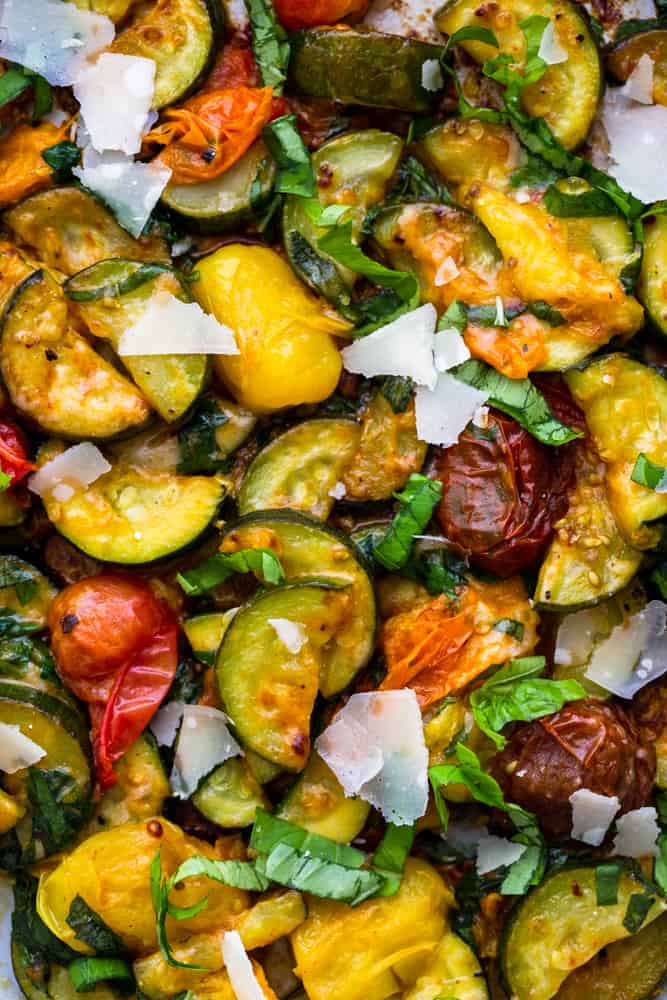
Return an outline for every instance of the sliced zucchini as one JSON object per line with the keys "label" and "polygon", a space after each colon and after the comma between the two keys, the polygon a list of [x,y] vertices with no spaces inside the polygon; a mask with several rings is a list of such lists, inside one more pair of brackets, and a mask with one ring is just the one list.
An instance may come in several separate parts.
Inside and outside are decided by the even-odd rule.
{"label": "sliced zucchini", "polygon": [[[324,144],[311,158],[317,181],[317,193],[321,205],[342,204],[355,208],[352,217],[354,227],[358,230],[369,207],[382,201],[398,165],[403,146],[401,139],[390,133],[372,129],[347,133]],[[340,308],[349,307],[351,294],[357,275],[318,249],[318,240],[325,235],[326,229],[315,224],[305,210],[303,198],[292,196],[286,198],[282,221],[285,249],[294,270],[315,291]]]}
{"label": "sliced zucchini", "polygon": [[4,221],[20,242],[30,248],[45,265],[68,275],[73,275],[100,261],[113,258],[169,263],[171,259],[166,242],[161,238],[153,235],[134,239],[116,221],[112,214],[90,194],[74,187],[47,190],[31,196],[4,215]]}
{"label": "sliced zucchini", "polygon": [[459,1000],[488,1000],[489,994],[480,963],[471,948],[456,934],[449,931],[443,937],[432,956],[428,960],[424,973],[420,975],[414,986],[403,994],[403,1000],[443,1000],[447,998]]}
{"label": "sliced zucchini", "polygon": [[[327,659],[335,637],[344,633],[355,613],[348,591],[335,582],[301,581],[260,593],[239,610],[225,635],[217,657],[216,672],[223,705],[243,743],[261,756],[289,770],[300,771],[305,767],[310,751],[310,718],[317,694],[322,668],[326,669]],[[306,640],[298,652],[289,652],[271,621],[284,620],[304,626]]]}
{"label": "sliced zucchini", "polygon": [[288,580],[298,580],[322,576],[348,588],[354,614],[343,633],[337,634],[320,677],[320,688],[325,697],[330,697],[347,686],[360,669],[366,665],[373,653],[376,623],[375,595],[369,570],[356,545],[336,530],[291,511],[274,511],[249,515],[226,528],[221,544],[221,551],[234,551],[247,548],[271,548],[280,560]]}
{"label": "sliced zucchini", "polygon": [[244,758],[233,758],[226,761],[204,780],[197,791],[192,797],[192,802],[203,815],[223,828],[241,828],[251,825],[254,821],[257,808],[271,809],[269,801],[247,762]]}
{"label": "sliced zucchini", "polygon": [[[12,965],[16,980],[27,1000],[80,1000],[81,994],[75,991],[68,969],[48,960],[44,954],[33,950],[13,934],[11,946]],[[131,996],[107,982],[99,982],[92,990],[85,993],[85,997],[91,1000],[132,1000]]]}
{"label": "sliced zucchini", "polygon": [[418,153],[449,184],[455,187],[465,186],[476,180],[484,180],[496,187],[506,188],[513,172],[519,168],[525,156],[514,133],[508,126],[471,120],[453,118],[429,131],[417,146]]}
{"label": "sliced zucchini", "polygon": [[109,51],[152,59],[156,65],[156,74],[153,107],[159,109],[184,98],[197,87],[211,67],[219,44],[222,40],[224,20],[222,8],[218,0],[159,0],[147,9],[141,9],[133,23],[118,35],[110,47]]}
{"label": "sliced zucchini", "polygon": [[190,230],[204,234],[226,232],[248,223],[267,206],[272,195],[276,171],[276,165],[263,142],[258,140],[230,169],[216,179],[197,184],[169,184],[161,196],[162,203]]}
{"label": "sliced zucchini", "polygon": [[214,477],[185,477],[117,465],[89,486],[79,490],[67,501],[59,502],[50,494],[43,499],[47,515],[60,533],[85,553],[99,560],[130,565],[148,563],[173,555],[193,545],[209,530],[216,518],[224,493],[223,484]]}
{"label": "sliced zucchini", "polygon": [[[526,41],[519,25],[533,15],[547,16],[552,24],[556,40],[567,54],[565,61],[549,66],[541,79],[523,89],[521,96],[524,108],[531,116],[545,119],[558,140],[568,149],[576,148],[586,138],[597,110],[602,84],[602,72],[598,50],[581,7],[566,0],[503,0],[491,8],[469,0],[450,0],[436,16],[436,23],[440,31],[450,36],[463,28],[472,26],[490,28],[497,38],[501,52],[510,54],[518,67],[524,67],[526,56]],[[498,55],[497,48],[480,41],[462,41],[462,46],[479,64]]]}
{"label": "sliced zucchini", "polygon": [[642,56],[648,55],[652,62],[653,78],[653,99],[656,104],[667,105],[667,31],[663,28],[654,28],[633,34],[614,45],[606,57],[606,66],[611,75],[621,82],[625,82],[634,70]]}
{"label": "sliced zucchini", "polygon": [[242,482],[238,498],[239,511],[242,515],[256,511],[290,508],[326,521],[335,501],[331,493],[356,452],[361,438],[361,429],[355,421],[339,418],[326,418],[307,421],[291,428],[270,442],[251,463]]}
{"label": "sliced zucchini", "polygon": [[662,915],[632,936],[613,943],[599,952],[596,956],[568,976],[556,995],[554,1000],[579,1000],[583,997],[588,997],[592,1000],[646,1000],[655,996],[658,988],[663,985],[667,976],[667,955],[664,947],[667,934],[667,915]]}
{"label": "sliced zucchini", "polygon": [[648,313],[651,321],[662,333],[667,335],[667,288],[665,282],[667,271],[667,217],[658,215],[646,220],[644,224],[644,248],[638,294]]}
{"label": "sliced zucchini", "polygon": [[169,782],[163,766],[156,742],[150,732],[145,731],[142,735],[114,765],[114,772],[117,778],[116,784],[109,788],[95,805],[93,815],[84,832],[84,837],[92,836],[104,830],[127,822],[145,819],[162,814],[164,802],[170,794]]}
{"label": "sliced zucchini", "polygon": [[389,35],[362,28],[351,28],[338,25],[294,32],[291,38],[291,55],[289,67],[289,81],[296,91],[307,96],[329,98],[345,104],[355,104],[413,112],[427,112],[435,102],[436,93],[423,86],[423,64],[441,58],[443,47],[395,35]]}
{"label": "sliced zucchini", "polygon": [[191,420],[178,433],[178,471],[185,474],[211,473],[225,468],[230,455],[245,442],[257,424],[257,416],[250,411],[227,399],[208,394],[199,401]]}
{"label": "sliced zucchini", "polygon": [[[64,286],[65,294],[73,303],[73,309],[94,336],[107,341],[117,350],[122,334],[139,319],[155,296],[168,293],[185,302],[189,301],[189,297],[177,272],[162,265],[147,265],[137,261],[117,259],[101,262],[70,278]],[[182,416],[190,407],[203,389],[208,367],[206,355],[165,355],[155,356],[129,356],[122,359],[133,380],[149,403],[165,421],[172,422]]]}
{"label": "sliced zucchini", "polygon": [[66,300],[61,288],[42,271],[36,271],[20,286],[7,306],[3,317],[0,344],[0,370],[14,405],[46,431],[59,436],[80,438],[108,438],[141,426],[150,416],[150,408],[138,389],[95,351],[69,320]]}
{"label": "sliced zucchini", "polygon": [[651,549],[660,542],[661,528],[651,523],[667,515],[667,495],[649,489],[632,481],[631,476],[638,454],[642,452],[659,465],[667,465],[667,382],[657,370],[619,354],[609,354],[594,361],[584,369],[566,372],[565,379],[576,401],[583,411],[593,444],[606,466],[606,482],[609,504],[621,532],[631,546],[640,549]]}
{"label": "sliced zucchini", "polygon": [[225,632],[234,616],[236,609],[225,612],[215,612],[202,614],[186,620],[183,624],[183,629],[190,644],[194,655],[199,661],[207,665],[215,664],[216,655]]}
{"label": "sliced zucchini", "polygon": [[73,0],[74,5],[83,10],[87,10],[108,17],[116,23],[121,22],[127,15],[135,0]]}
{"label": "sliced zucchini", "polygon": [[[550,1000],[573,971],[584,965],[606,946],[629,937],[629,932],[623,923],[631,895],[645,893],[644,885],[638,877],[626,870],[620,874],[617,903],[604,906],[596,905],[596,866],[563,869],[548,876],[519,903],[506,929],[501,944],[500,954],[503,973],[510,993],[517,1000]],[[665,912],[667,902],[656,897],[646,916],[643,926],[647,927]]]}
{"label": "sliced zucchini", "polygon": [[[641,252],[626,221],[620,215],[595,217],[567,217],[562,220],[567,230],[568,246],[571,253],[584,253],[596,256],[612,276],[619,279],[633,270],[638,271],[640,263]],[[582,178],[567,178],[555,182],[555,187],[561,192],[571,195],[579,195],[592,190],[591,185]]]}
{"label": "sliced zucchini", "polygon": [[554,526],[557,532],[542,563],[534,596],[535,603],[542,609],[555,611],[575,610],[597,604],[626,587],[637,572],[642,558],[641,552],[629,545],[620,533],[611,509],[604,478],[604,466],[594,453],[582,445],[578,448],[576,482],[569,495],[569,512]]}
{"label": "sliced zucchini", "polygon": [[277,813],[279,817],[320,835],[341,843],[349,843],[356,838],[364,827],[370,811],[369,803],[357,798],[347,798],[337,778],[317,753],[313,751],[307,765],[279,807]]}
{"label": "sliced zucchini", "polygon": [[46,628],[49,607],[57,592],[46,576],[29,563],[14,555],[0,555],[0,620],[7,619],[6,625],[0,627],[0,634],[9,635],[40,631]]}

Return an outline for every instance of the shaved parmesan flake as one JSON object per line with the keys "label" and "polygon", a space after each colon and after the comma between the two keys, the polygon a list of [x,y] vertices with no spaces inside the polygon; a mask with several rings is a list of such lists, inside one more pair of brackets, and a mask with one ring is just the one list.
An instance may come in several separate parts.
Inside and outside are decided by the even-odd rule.
{"label": "shaved parmesan flake", "polygon": [[437,59],[428,59],[422,65],[421,81],[423,89],[433,93],[443,89],[444,83],[441,67]]}
{"label": "shaved parmesan flake", "polygon": [[374,0],[364,20],[364,24],[382,32],[417,38],[421,40],[442,42],[442,36],[437,30],[434,19],[436,13],[442,6],[442,0]]}
{"label": "shaved parmesan flake", "polygon": [[235,33],[240,34],[247,34],[250,29],[250,22],[246,5],[244,0],[222,0],[226,15],[225,20],[230,29]]}
{"label": "shaved parmesan flake", "polygon": [[460,434],[468,424],[479,407],[486,402],[488,395],[458,380],[447,372],[441,372],[434,389],[418,388],[415,396],[417,430],[419,439],[424,442],[448,447],[456,443]]}
{"label": "shaved parmesan flake", "polygon": [[547,65],[556,65],[568,61],[568,54],[561,44],[556,35],[555,30],[555,23],[550,20],[543,33],[538,51],[538,57],[542,59]]}
{"label": "shaved parmesan flake", "polygon": [[598,846],[603,842],[610,825],[620,808],[620,802],[617,796],[607,796],[596,793],[586,788],[576,790],[568,799],[572,807],[572,824],[571,837],[593,846]]}
{"label": "shaved parmesan flake", "polygon": [[357,795],[378,809],[387,821],[400,825],[411,824],[425,814],[428,800],[428,784],[427,777],[428,755],[425,745],[421,714],[415,693],[411,689],[353,694],[316,742],[317,750],[341,783],[347,797]]}
{"label": "shaved parmesan flake", "polygon": [[342,351],[343,364],[348,371],[370,377],[381,375],[390,375],[410,377],[418,384],[433,387],[437,377],[433,359],[433,347],[437,313],[433,305],[425,304],[417,309],[403,315],[389,324],[358,340]]}
{"label": "shaved parmesan flake", "polygon": [[610,163],[607,171],[627,190],[647,204],[667,197],[667,175],[662,160],[662,152],[667,146],[667,107],[660,105],[645,106],[627,98],[620,91],[607,89],[602,110],[602,120],[609,142]]}
{"label": "shaved parmesan flake", "polygon": [[212,316],[205,313],[197,303],[187,303],[166,292],[161,292],[151,297],[145,310],[134,324],[124,331],[119,340],[118,349],[119,356],[145,356],[183,354],[235,355],[240,353],[232,330],[221,324]]}
{"label": "shaved parmesan flake", "polygon": [[346,495],[346,488],[343,482],[337,482],[328,492],[329,496],[336,500],[342,500]]}
{"label": "shaved parmesan flake", "polygon": [[629,700],[644,686],[667,672],[667,605],[661,601],[653,600],[640,611],[630,616],[620,625],[615,627],[609,636],[597,645],[590,660],[585,676],[607,690]]}
{"label": "shaved parmesan flake", "polygon": [[181,723],[185,706],[184,702],[170,702],[161,708],[153,718],[150,724],[150,729],[159,745],[169,747],[173,745]]}
{"label": "shaved parmesan flake", "polygon": [[14,975],[11,954],[12,932],[12,916],[14,908],[14,897],[13,884],[8,877],[0,876],[0,996],[5,1000],[24,1000],[24,995],[18,986]]}
{"label": "shaved parmesan flake", "polygon": [[624,97],[645,105],[653,105],[654,64],[652,58],[647,54],[643,54],[621,90]]}
{"label": "shaved parmesan flake", "polygon": [[80,9],[72,3],[61,0],[5,0],[0,6],[0,58],[15,62],[41,75],[52,85],[67,86],[75,82],[89,56],[106,47],[113,41],[115,34],[114,24],[108,17]]}
{"label": "shaved parmesan flake", "polygon": [[437,333],[434,340],[434,353],[435,365],[439,373],[446,371],[468,360],[472,356],[460,332],[454,328],[448,328]]}
{"label": "shaved parmesan flake", "polygon": [[222,944],[222,956],[234,992],[238,1000],[265,1000],[265,994],[256,977],[251,963],[245,949],[238,931],[226,931],[223,937]]}
{"label": "shaved parmesan flake", "polygon": [[526,849],[526,845],[519,844],[500,837],[495,836],[483,831],[478,841],[476,866],[479,874],[484,874],[502,867],[511,865],[522,856]]}
{"label": "shaved parmesan flake", "polygon": [[46,751],[36,743],[22,733],[18,725],[12,725],[0,722],[0,771],[12,774],[20,770],[34,765],[46,755]]}
{"label": "shaved parmesan flake", "polygon": [[458,268],[452,257],[448,256],[444,260],[436,272],[434,279],[434,285],[440,287],[454,280],[460,273]]}
{"label": "shaved parmesan flake", "polygon": [[196,791],[202,779],[212,772],[216,767],[233,757],[242,755],[242,750],[230,733],[227,724],[227,717],[220,711],[212,707],[188,704],[183,706],[182,721],[177,741],[170,782],[173,794],[177,797],[187,799]]}
{"label": "shaved parmesan flake", "polygon": [[488,427],[489,417],[489,407],[482,405],[480,405],[475,411],[472,418],[473,425],[481,429],[485,429]]}
{"label": "shaved parmesan flake", "polygon": [[300,623],[291,621],[284,618],[278,618],[274,619],[267,619],[269,625],[273,628],[281,642],[289,652],[296,654],[300,651],[307,641],[307,634],[304,626]]}
{"label": "shaved parmesan flake", "polygon": [[119,223],[136,238],[140,236],[151,214],[171,176],[171,170],[156,162],[148,163],[137,162],[120,152],[107,152],[100,154],[89,145],[83,151],[83,166],[73,168],[73,173],[85,187],[104,200],[114,213]]}
{"label": "shaved parmesan flake", "polygon": [[659,852],[657,841],[661,831],[657,821],[657,810],[653,807],[644,807],[630,811],[616,820],[616,835],[614,839],[613,854],[626,857],[641,858],[649,856],[658,856]]}
{"label": "shaved parmesan flake", "polygon": [[621,12],[624,20],[633,19],[648,19],[655,18],[656,14],[656,7],[653,0],[623,0]]}
{"label": "shaved parmesan flake", "polygon": [[154,92],[156,65],[152,59],[113,53],[102,53],[98,59],[83,70],[74,87],[74,94],[81,106],[81,112],[90,141],[95,150],[101,153],[107,150],[121,151],[129,155],[138,153],[141,148],[142,137],[149,126]]}
{"label": "shaved parmesan flake", "polygon": [[[40,496],[53,491],[61,484],[67,484],[70,488],[90,485],[107,472],[111,471],[111,466],[96,446],[88,442],[83,442],[67,449],[59,455],[42,466],[28,481],[28,489]],[[55,499],[70,499],[60,491],[60,496]]]}

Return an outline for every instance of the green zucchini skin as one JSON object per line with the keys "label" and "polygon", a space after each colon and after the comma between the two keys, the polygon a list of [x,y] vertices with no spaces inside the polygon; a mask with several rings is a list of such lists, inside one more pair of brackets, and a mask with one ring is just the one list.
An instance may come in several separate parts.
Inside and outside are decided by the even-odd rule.
{"label": "green zucchini skin", "polygon": [[422,81],[422,68],[425,62],[439,59],[443,52],[443,47],[419,41],[358,28],[319,28],[294,32],[291,36],[290,84],[300,93],[308,96],[329,98],[343,103],[421,113],[427,112],[433,104],[437,94],[424,88]]}
{"label": "green zucchini skin", "polygon": [[244,828],[254,823],[257,808],[270,809],[270,803],[245,758],[233,758],[226,761],[213,771],[202,783],[192,798],[193,803],[204,816],[224,828]]}
{"label": "green zucchini skin", "polygon": [[321,835],[347,845],[360,834],[370,813],[370,806],[363,799],[345,796],[342,787],[334,775],[319,755],[313,751],[305,769],[292,786],[278,808],[277,813],[279,817],[302,827],[313,833]]}
{"label": "green zucchini skin", "polygon": [[639,297],[648,312],[651,322],[663,335],[667,335],[667,290],[665,286],[665,274],[667,270],[667,218],[661,214],[645,221],[645,232],[644,251],[639,286]]}

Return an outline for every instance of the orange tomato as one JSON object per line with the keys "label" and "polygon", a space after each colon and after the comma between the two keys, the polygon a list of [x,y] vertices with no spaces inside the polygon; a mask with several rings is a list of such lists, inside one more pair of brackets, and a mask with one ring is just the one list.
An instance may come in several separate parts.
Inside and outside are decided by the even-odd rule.
{"label": "orange tomato", "polygon": [[37,191],[52,186],[52,170],[43,158],[42,153],[64,139],[69,128],[69,124],[59,128],[49,123],[44,123],[36,127],[25,124],[19,124],[8,133],[0,142],[0,208],[4,208],[17,202]]}
{"label": "orange tomato", "polygon": [[548,359],[543,324],[535,317],[527,313],[516,318],[507,329],[495,327],[468,326],[464,335],[465,342],[474,357],[482,359],[510,379],[525,379],[529,373],[542,365]]}
{"label": "orange tomato", "polygon": [[278,17],[283,26],[291,30],[327,24],[334,24],[343,19],[358,19],[366,13],[370,4],[370,0],[275,0],[275,8]]}

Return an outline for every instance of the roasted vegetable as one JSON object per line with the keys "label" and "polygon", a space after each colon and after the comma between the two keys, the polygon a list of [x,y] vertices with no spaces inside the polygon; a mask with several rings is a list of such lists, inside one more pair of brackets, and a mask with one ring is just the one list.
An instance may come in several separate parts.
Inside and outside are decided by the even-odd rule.
{"label": "roasted vegetable", "polygon": [[664,285],[664,276],[667,265],[667,219],[660,214],[645,222],[645,238],[639,289],[639,294],[651,320],[663,334],[667,334],[667,296]]}
{"label": "roasted vegetable", "polygon": [[0,140],[0,161],[2,165],[0,172],[0,208],[5,208],[20,201],[35,192],[51,186],[53,182],[53,172],[41,154],[57,144],[65,138],[68,127],[60,128],[46,122],[36,128],[26,124],[20,124]]}
{"label": "roasted vegetable", "polygon": [[360,798],[346,798],[342,787],[333,773],[314,750],[306,767],[292,787],[278,809],[277,815],[312,832],[341,843],[348,843],[354,840],[364,827],[370,811],[370,806]]}
{"label": "roasted vegetable", "polygon": [[648,56],[652,63],[652,95],[655,103],[663,105],[667,104],[667,32],[663,27],[654,29],[650,29],[634,33],[617,43],[606,56],[606,68],[618,80],[622,82],[626,81],[643,56]]}

